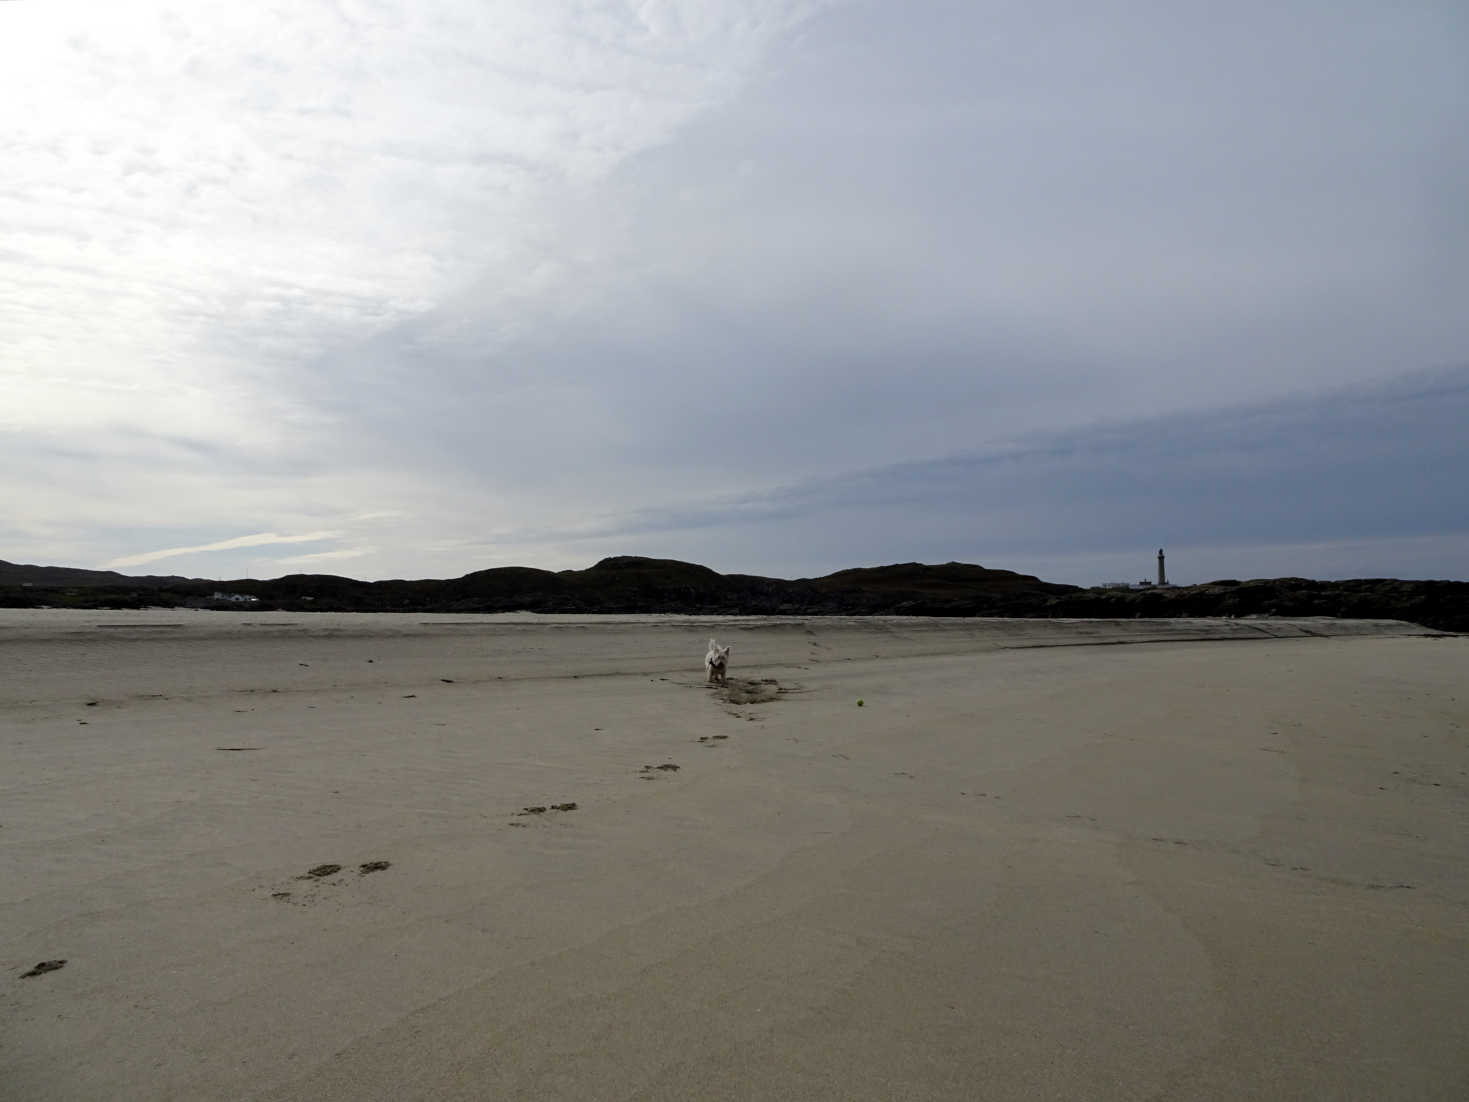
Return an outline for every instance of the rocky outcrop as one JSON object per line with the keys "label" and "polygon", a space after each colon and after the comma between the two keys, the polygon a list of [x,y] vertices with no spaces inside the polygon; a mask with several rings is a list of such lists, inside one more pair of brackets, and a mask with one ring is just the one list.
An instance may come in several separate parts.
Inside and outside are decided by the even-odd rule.
{"label": "rocky outcrop", "polygon": [[1400,619],[1442,631],[1469,632],[1469,583],[1456,581],[1412,581],[1393,579],[1363,579],[1324,581],[1292,577],[1243,581],[1227,579],[1194,586],[1131,590],[1097,589],[1079,590],[1048,602],[1048,615],[1080,617],[1270,616],[1295,617],[1325,616],[1358,619]]}

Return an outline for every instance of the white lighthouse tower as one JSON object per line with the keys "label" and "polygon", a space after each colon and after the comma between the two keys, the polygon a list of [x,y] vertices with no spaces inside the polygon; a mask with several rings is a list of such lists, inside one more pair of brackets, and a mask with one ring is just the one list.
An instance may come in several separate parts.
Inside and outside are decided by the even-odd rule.
{"label": "white lighthouse tower", "polygon": [[1157,578],[1156,585],[1159,587],[1164,587],[1168,585],[1165,570],[1165,559],[1164,550],[1160,548],[1157,555]]}

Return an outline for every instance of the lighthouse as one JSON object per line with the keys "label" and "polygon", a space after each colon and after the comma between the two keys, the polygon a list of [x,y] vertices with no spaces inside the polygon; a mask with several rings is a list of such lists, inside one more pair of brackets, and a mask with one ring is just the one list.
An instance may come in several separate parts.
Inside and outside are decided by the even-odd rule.
{"label": "lighthouse", "polygon": [[1160,548],[1157,555],[1157,586],[1164,587],[1168,585],[1166,578],[1165,567],[1165,559],[1164,550]]}

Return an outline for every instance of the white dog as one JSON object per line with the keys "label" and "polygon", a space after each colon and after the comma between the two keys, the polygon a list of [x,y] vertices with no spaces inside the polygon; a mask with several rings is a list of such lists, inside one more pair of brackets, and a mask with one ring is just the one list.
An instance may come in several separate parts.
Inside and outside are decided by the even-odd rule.
{"label": "white dog", "polygon": [[727,684],[728,661],[731,648],[727,645],[722,647],[711,637],[708,644],[708,651],[705,658],[706,674],[707,683]]}

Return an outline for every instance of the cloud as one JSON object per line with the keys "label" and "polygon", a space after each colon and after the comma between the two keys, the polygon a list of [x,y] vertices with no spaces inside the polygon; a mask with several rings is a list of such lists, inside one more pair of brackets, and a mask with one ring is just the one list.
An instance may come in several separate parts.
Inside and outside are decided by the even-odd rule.
{"label": "cloud", "polygon": [[10,350],[0,374],[13,396],[7,415],[25,426],[61,424],[76,430],[110,419],[151,427],[181,424],[281,444],[308,410],[283,392],[307,363],[417,313],[491,265],[511,291],[523,278],[513,267],[535,241],[548,197],[598,180],[624,158],[667,139],[691,116],[732,93],[768,41],[808,17],[818,3],[735,0],[695,8],[547,3],[476,4],[442,0],[357,5],[269,0],[245,7],[220,0],[142,0],[123,9],[104,3],[15,5],[0,30],[6,188],[0,198],[0,346]]}
{"label": "cloud", "polygon": [[[1430,403],[1402,404],[1387,463],[1410,488],[1390,494],[1374,465],[1383,445],[1369,411],[1347,418],[1341,387],[1378,386],[1427,366],[1461,363],[1469,343],[1469,224],[1461,216],[1469,159],[1457,135],[1466,94],[1463,13],[1447,2],[1401,12],[1366,3],[1191,5],[1053,0],[1037,7],[923,0],[904,6],[774,0],[326,2],[5,4],[0,27],[0,387],[0,464],[8,473],[7,559],[93,563],[210,543],[219,531],[339,532],[366,576],[450,576],[511,561],[572,566],[606,550],[699,556],[727,569],[802,571],[890,557],[1103,553],[1169,515],[1179,540],[1354,541],[1419,531],[1457,498],[1452,448],[1416,469],[1400,448],[1449,431]],[[178,556],[178,569],[245,572],[260,565],[241,548]],[[1156,445],[1111,441],[1122,425],[1165,434]],[[1230,451],[1230,433],[1269,443],[1248,456]],[[1180,430],[1205,442],[1191,458]]]}
{"label": "cloud", "polygon": [[[523,267],[535,277],[507,286],[500,270],[354,350],[366,378],[323,399],[367,441],[405,465],[520,501],[558,500],[578,515],[610,498],[675,493],[680,482],[739,479],[752,486],[951,452],[995,436],[1282,397],[1458,360],[1469,338],[1455,295],[1469,290],[1465,250],[1438,246],[1445,267],[1428,272],[1419,220],[1442,221],[1448,242],[1464,238],[1450,206],[1427,198],[1421,182],[1469,178],[1439,152],[1456,108],[1447,52],[1422,27],[1385,40],[1365,21],[1336,25],[1330,51],[1434,73],[1418,91],[1370,96],[1360,68],[1336,68],[1317,48],[1326,7],[1308,5],[1279,20],[1257,6],[1218,28],[1158,5],[1146,11],[1059,4],[1065,20],[933,3],[900,12],[874,4],[834,9],[809,25],[740,96],[694,119],[674,140],[625,160],[600,187],[565,201]],[[1251,60],[1268,23],[1268,56]]]}
{"label": "cloud", "polygon": [[106,564],[106,568],[135,567],[167,558],[199,553],[231,550],[271,545],[321,541],[338,538],[341,533],[325,531],[293,535],[281,535],[271,532],[253,534],[195,546],[169,548],[120,557]]}
{"label": "cloud", "polygon": [[787,576],[822,573],[859,562],[972,560],[1024,569],[1026,559],[1068,563],[1067,572],[1080,577],[1088,558],[1097,565],[1087,580],[1107,580],[1100,567],[1165,543],[1216,551],[1214,562],[1228,557],[1225,549],[1268,548],[1283,563],[1292,549],[1302,557],[1287,572],[1308,574],[1344,562],[1340,547],[1413,548],[1403,561],[1445,576],[1463,572],[1455,557],[1469,527],[1469,460],[1457,427],[1469,420],[1469,367],[1303,397],[1032,434],[947,456],[865,469],[743,493],[690,497],[656,508],[594,516],[565,527],[499,532],[501,544],[585,549],[582,558],[637,549],[656,554],[681,554],[726,570],[762,571]]}

